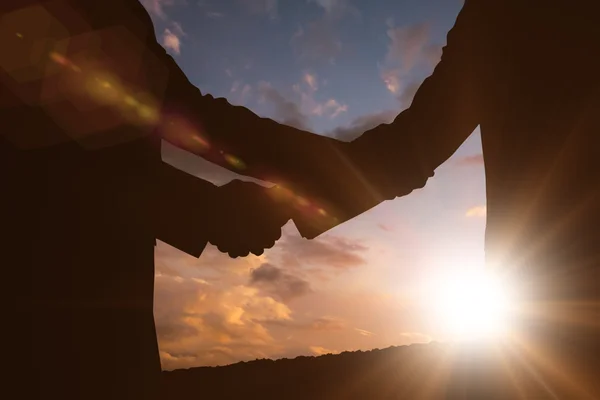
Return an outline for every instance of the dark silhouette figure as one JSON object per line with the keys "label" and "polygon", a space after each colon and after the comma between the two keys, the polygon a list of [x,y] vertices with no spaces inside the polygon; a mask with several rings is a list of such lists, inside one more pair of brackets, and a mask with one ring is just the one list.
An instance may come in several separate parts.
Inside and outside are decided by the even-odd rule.
{"label": "dark silhouette figure", "polygon": [[[441,61],[418,90],[411,105],[391,123],[377,127],[335,152],[343,157],[339,162],[333,154],[327,159],[353,167],[345,176],[321,174],[319,178],[343,181],[326,187],[336,193],[321,191],[322,196],[338,206],[341,222],[380,202],[424,186],[437,167],[450,157],[477,126],[481,127],[487,194],[486,265],[506,276],[513,285],[521,303],[522,313],[515,322],[516,331],[554,364],[555,372],[545,376],[548,386],[566,398],[600,398],[600,257],[600,118],[600,28],[597,2],[589,0],[563,1],[467,0],[448,36]],[[480,393],[476,395],[466,390],[466,398],[490,398]],[[562,373],[568,375],[571,387],[556,377]],[[477,368],[469,371],[477,377]]]}
{"label": "dark silhouette figure", "polygon": [[[0,181],[2,185],[0,239],[2,252],[4,325],[0,338],[4,347],[3,362],[11,370],[2,377],[1,397],[29,399],[154,399],[161,369],[153,316],[154,246],[157,238],[197,257],[209,241],[233,257],[260,253],[279,239],[281,227],[292,215],[285,204],[280,207],[275,190],[237,181],[218,187],[177,170],[161,161],[161,138],[166,138],[185,148],[199,149],[229,165],[241,169],[244,163],[217,142],[205,142],[208,136],[198,122],[204,122],[214,136],[231,127],[210,119],[237,119],[238,109],[221,110],[218,100],[201,96],[156,41],[151,20],[138,1],[9,1],[0,3]],[[187,102],[188,91],[204,100],[193,109],[206,118],[188,120],[178,104]],[[263,123],[255,115],[244,129]]]}
{"label": "dark silhouette figure", "polygon": [[[598,3],[591,0],[531,0],[466,0],[453,28],[449,33],[441,61],[418,90],[410,107],[398,115],[392,123],[378,126],[337,151],[352,168],[337,186],[333,195],[321,192],[341,209],[340,222],[380,202],[424,186],[437,167],[450,157],[478,125],[481,129],[487,193],[486,264],[509,279],[520,302],[522,315],[517,316],[514,326],[520,338],[528,341],[531,351],[547,358],[545,381],[562,398],[600,398],[600,252],[600,98],[600,25],[597,20]],[[482,392],[470,393],[467,386],[464,398],[492,398]],[[477,376],[477,369],[466,361],[463,375]],[[354,174],[366,183],[344,179]],[[569,377],[570,383],[565,383],[561,373]]]}

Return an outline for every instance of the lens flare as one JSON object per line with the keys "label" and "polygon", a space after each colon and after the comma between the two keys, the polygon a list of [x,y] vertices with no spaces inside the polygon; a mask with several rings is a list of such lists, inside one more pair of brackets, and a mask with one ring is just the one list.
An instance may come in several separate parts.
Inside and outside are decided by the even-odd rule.
{"label": "lens flare", "polygon": [[296,204],[301,207],[307,207],[311,204],[310,203],[307,199],[303,197],[297,196],[296,199]]}
{"label": "lens flare", "polygon": [[172,115],[163,119],[160,128],[163,136],[174,142],[180,143],[183,147],[192,149],[196,152],[206,152],[212,147],[209,141],[195,125],[191,123],[184,117],[176,115]]}
{"label": "lens flare", "polygon": [[59,65],[63,67],[68,68],[75,72],[80,72],[82,71],[80,67],[75,64],[70,60],[64,56],[56,52],[51,52],[49,56],[52,61]]}
{"label": "lens flare", "polygon": [[139,102],[133,97],[129,95],[126,95],[124,99],[124,103],[129,106],[134,107],[138,106],[139,104]]}
{"label": "lens flare", "polygon": [[229,154],[225,154],[224,157],[227,163],[236,168],[242,170],[246,168],[246,164],[240,159],[234,156]]}

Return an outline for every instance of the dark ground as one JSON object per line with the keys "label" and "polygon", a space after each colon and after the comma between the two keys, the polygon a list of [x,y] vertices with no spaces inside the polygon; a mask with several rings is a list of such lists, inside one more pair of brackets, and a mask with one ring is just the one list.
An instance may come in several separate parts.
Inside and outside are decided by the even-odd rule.
{"label": "dark ground", "polygon": [[163,372],[163,398],[168,399],[414,399],[474,399],[478,400],[497,399],[594,399],[581,392],[572,392],[562,396],[558,390],[547,386],[557,385],[557,379],[550,376],[543,379],[544,384],[537,380],[540,373],[532,363],[523,363],[521,356],[506,350],[499,353],[492,347],[463,346],[435,343],[419,344],[369,351],[346,352],[339,354],[276,360],[259,360],[220,367],[203,367]]}

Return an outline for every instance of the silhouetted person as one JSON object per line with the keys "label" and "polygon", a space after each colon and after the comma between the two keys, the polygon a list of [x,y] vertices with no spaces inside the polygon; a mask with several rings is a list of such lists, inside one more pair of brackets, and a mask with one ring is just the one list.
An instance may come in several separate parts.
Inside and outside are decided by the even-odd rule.
{"label": "silhouetted person", "polygon": [[[157,238],[197,257],[209,241],[233,257],[260,253],[273,245],[288,217],[273,201],[272,189],[237,181],[218,187],[173,168],[161,160],[161,137],[166,136],[176,143],[211,150],[233,166],[243,166],[234,155],[203,141],[204,133],[191,126],[177,110],[178,80],[185,77],[156,41],[150,17],[137,1],[3,1],[0,5],[0,167],[1,197],[2,300],[5,322],[0,338],[5,347],[3,362],[10,369],[2,374],[2,397],[33,399],[148,399],[156,396],[160,365],[153,315],[154,247]],[[196,110],[211,115],[216,102],[212,99]],[[211,129],[218,137],[219,124],[211,124]],[[235,114],[220,118],[235,118]]]}
{"label": "silhouetted person", "polygon": [[[600,398],[600,249],[600,31],[598,3],[592,0],[467,0],[448,36],[441,61],[418,90],[410,107],[398,115],[392,123],[379,126],[337,150],[353,169],[336,178],[342,182],[337,187],[339,195],[321,192],[342,210],[341,221],[361,212],[385,199],[390,199],[424,186],[436,168],[451,156],[476,127],[480,125],[485,166],[487,202],[486,264],[509,279],[523,305],[515,323],[519,336],[529,340],[533,353],[547,358],[539,368],[548,387],[563,398]],[[465,369],[473,375],[466,383],[477,387],[478,362]],[[483,398],[485,391],[471,392],[465,387],[466,398]],[[352,179],[358,174],[365,183]],[[337,160],[333,151],[328,160]],[[328,179],[327,174],[321,174],[320,179]]]}

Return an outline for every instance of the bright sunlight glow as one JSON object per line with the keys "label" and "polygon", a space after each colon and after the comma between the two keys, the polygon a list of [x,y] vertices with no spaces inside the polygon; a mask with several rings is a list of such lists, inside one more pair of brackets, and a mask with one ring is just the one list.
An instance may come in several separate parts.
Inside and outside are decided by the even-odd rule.
{"label": "bright sunlight glow", "polygon": [[440,280],[430,291],[431,300],[436,320],[441,324],[441,328],[450,335],[459,339],[488,339],[497,338],[507,333],[509,325],[509,314],[511,310],[511,297],[507,288],[500,279],[488,273],[472,271],[467,273],[456,275]]}

